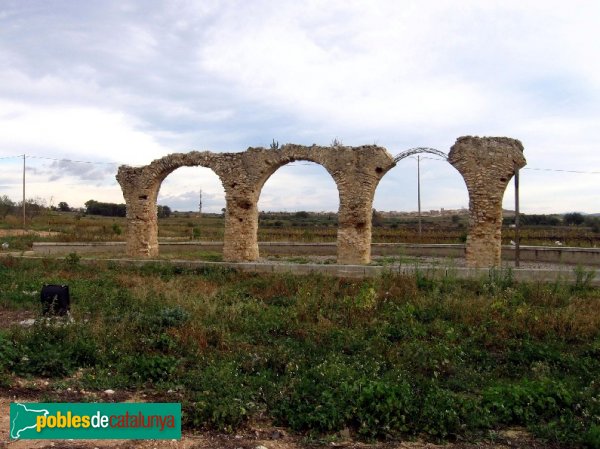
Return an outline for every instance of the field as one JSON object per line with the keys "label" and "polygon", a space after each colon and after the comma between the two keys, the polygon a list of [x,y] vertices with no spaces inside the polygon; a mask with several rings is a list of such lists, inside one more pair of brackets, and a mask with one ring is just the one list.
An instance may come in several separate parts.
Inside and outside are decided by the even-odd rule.
{"label": "field", "polygon": [[[76,258],[31,260],[8,257],[0,259],[0,380],[3,390],[38,400],[81,401],[139,399],[183,403],[185,432],[212,431],[238,434],[254,428],[270,434],[278,429],[295,441],[328,444],[345,440],[386,441],[419,439],[427,441],[484,441],[485,448],[502,441],[503,429],[523,428],[536,438],[536,443],[513,442],[520,447],[600,447],[600,290],[590,287],[584,279],[575,284],[515,284],[509,271],[496,273],[477,281],[431,280],[423,276],[384,276],[378,279],[359,281],[322,277],[260,276],[219,269],[186,270],[162,263],[130,268],[99,261],[96,265],[81,265]],[[39,317],[39,290],[42,283],[68,283],[72,293],[72,322],[38,320],[31,326],[20,325],[21,320]],[[107,388],[116,391],[111,397],[103,393]]]}
{"label": "field", "polygon": [[[539,447],[600,447],[600,290],[590,286],[584,271],[575,284],[514,283],[510,271],[493,272],[481,280],[428,279],[425,274],[406,276],[386,275],[376,279],[360,281],[316,276],[304,277],[242,274],[226,269],[185,269],[164,263],[132,267],[98,261],[91,265],[72,255],[64,259],[0,258],[0,403],[15,395],[39,401],[104,401],[147,400],[183,403],[184,433],[210,439],[205,446],[192,443],[180,447],[255,447],[258,436],[283,449],[319,444],[353,445],[360,441],[384,448],[391,442],[417,440],[406,447],[422,448],[429,442],[450,442],[454,448]],[[28,233],[21,232],[19,219],[9,215],[0,224],[0,238],[14,250],[29,250],[33,241],[124,241],[126,219],[45,210],[30,220]],[[422,235],[418,235],[416,218],[374,218],[373,242],[462,243],[466,238],[467,216],[424,217]],[[261,213],[258,241],[336,242],[337,214]],[[216,214],[176,213],[159,221],[159,238],[163,241],[223,241],[224,218]],[[522,244],[598,246],[600,234],[593,226],[526,226],[521,230]],[[72,296],[72,322],[40,320],[39,291],[43,283],[69,283]],[[220,260],[220,253],[184,255],[207,260]],[[514,229],[503,228],[504,244],[514,238]],[[286,441],[270,441],[277,434]]]}
{"label": "field", "polygon": [[[45,211],[29,220],[28,229],[38,231],[38,235],[15,236],[6,234],[22,227],[20,218],[10,215],[0,222],[0,237],[15,249],[28,249],[34,240],[43,241],[125,241],[126,222],[124,218],[83,215],[72,212]],[[464,243],[467,233],[467,216],[458,215],[446,217],[423,217],[422,235],[418,235],[417,217],[390,218],[378,218],[374,220],[372,241],[376,243]],[[337,234],[337,214],[318,214],[299,212],[295,213],[261,213],[259,218],[258,241],[335,242]],[[204,214],[200,219],[197,213],[174,213],[171,217],[159,219],[159,240],[184,240],[223,241],[224,220],[221,214]],[[565,246],[593,247],[600,245],[600,232],[595,223],[591,226],[580,225],[576,226],[523,226],[520,233],[522,245],[534,245],[553,246],[558,241]],[[503,243],[508,244],[515,238],[514,229],[503,226]]]}

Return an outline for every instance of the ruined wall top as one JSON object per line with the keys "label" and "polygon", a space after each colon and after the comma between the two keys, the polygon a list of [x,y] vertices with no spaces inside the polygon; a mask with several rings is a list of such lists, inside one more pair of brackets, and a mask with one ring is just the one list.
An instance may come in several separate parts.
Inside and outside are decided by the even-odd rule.
{"label": "ruined wall top", "polygon": [[481,168],[496,164],[500,162],[504,162],[509,158],[512,162],[512,167],[521,168],[527,163],[523,154],[524,148],[522,143],[516,139],[505,137],[488,137],[464,136],[457,139],[456,143],[452,146],[448,155],[448,161],[460,171],[465,164],[477,165]]}
{"label": "ruined wall top", "polygon": [[242,152],[216,153],[208,151],[170,154],[141,167],[120,166],[116,177],[123,189],[132,188],[150,188],[162,182],[166,176],[179,167],[190,166],[200,166],[210,168],[218,175],[226,190],[239,185],[250,185],[260,188],[278,168],[288,163],[298,160],[312,161],[323,166],[337,182],[351,170],[355,176],[357,167],[363,175],[373,175],[379,177],[395,165],[393,158],[385,148],[373,145],[355,147],[341,146],[305,146],[293,144],[287,144],[277,149],[255,148],[251,147]]}

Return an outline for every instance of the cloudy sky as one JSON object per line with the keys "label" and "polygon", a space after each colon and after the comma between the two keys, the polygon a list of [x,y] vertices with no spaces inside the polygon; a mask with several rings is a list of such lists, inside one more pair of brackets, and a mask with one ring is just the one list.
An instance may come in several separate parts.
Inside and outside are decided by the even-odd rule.
{"label": "cloudy sky", "polygon": [[[250,146],[268,146],[272,141],[328,145],[336,138],[345,145],[379,144],[394,154],[413,147],[428,146],[447,152],[459,135],[510,136],[522,140],[529,168],[521,173],[521,202],[524,213],[580,211],[600,213],[600,1],[571,2],[547,0],[358,1],[246,0],[233,1],[189,0],[152,1],[0,0],[0,159],[0,194],[20,199],[22,160],[14,156],[27,154],[27,197],[38,197],[53,205],[63,200],[76,207],[89,200],[124,202],[114,177],[118,164],[143,165],[169,153],[194,150],[241,151]],[[297,162],[280,168],[266,184],[258,204],[261,210],[338,210],[336,186],[324,169],[314,164]],[[180,210],[197,210],[199,189],[203,190],[204,211],[219,211],[224,205],[223,190],[216,175],[206,168],[181,168],[168,177],[161,188],[159,202]],[[423,209],[467,207],[467,191],[458,172],[443,160],[421,160],[422,200]],[[385,176],[377,190],[374,206],[379,210],[416,210],[416,159],[405,159]],[[510,187],[505,196],[505,207],[513,209],[513,193]]]}

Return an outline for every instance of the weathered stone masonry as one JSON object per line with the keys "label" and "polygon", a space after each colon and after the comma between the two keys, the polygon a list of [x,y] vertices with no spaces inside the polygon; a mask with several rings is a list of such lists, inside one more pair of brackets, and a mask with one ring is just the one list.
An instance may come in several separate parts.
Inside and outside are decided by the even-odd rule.
{"label": "weathered stone masonry", "polygon": [[[192,152],[171,154],[142,167],[120,166],[117,176],[127,205],[128,232],[127,237],[127,254],[136,257],[152,257],[158,255],[158,230],[156,202],[161,183],[175,169],[185,166],[201,166],[210,168],[218,175],[224,187],[226,199],[226,214],[223,258],[227,261],[252,261],[258,258],[257,232],[258,228],[258,201],[263,185],[278,168],[296,160],[308,160],[322,165],[334,179],[339,193],[338,264],[364,264],[370,261],[372,204],[376,187],[381,179],[395,164],[393,157],[384,148],[376,146],[347,147],[339,146],[334,147],[304,146],[289,144],[279,149],[249,148],[246,152],[232,153]],[[471,221],[475,235],[468,238],[467,259],[471,265],[491,266],[499,264],[501,211],[501,201],[508,180],[514,171],[507,172],[508,160],[524,165],[521,143],[512,139],[467,137],[458,139],[457,144],[452,148],[450,161],[465,177],[470,197]],[[477,167],[483,167],[484,173],[477,174]],[[498,223],[498,203],[500,218]]]}
{"label": "weathered stone masonry", "polygon": [[128,229],[127,252],[130,256],[152,257],[158,254],[158,236],[156,201],[161,183],[167,175],[177,168],[184,166],[202,166],[210,168],[218,175],[224,187],[226,199],[226,214],[223,258],[227,261],[252,261],[258,258],[257,232],[258,228],[258,213],[257,204],[263,185],[278,168],[296,160],[308,160],[322,165],[334,179],[339,193],[338,262],[345,264],[361,264],[370,262],[371,219],[373,199],[376,187],[385,173],[395,165],[392,156],[383,148],[375,146],[349,147],[310,147],[288,144],[279,149],[249,148],[246,152],[230,153],[193,152],[182,154],[173,154],[159,159],[144,167],[120,166],[117,179],[122,188],[127,206]]}
{"label": "weathered stone masonry", "polygon": [[520,141],[513,139],[502,137],[481,138],[468,136],[459,138],[449,153],[448,160],[463,175],[469,194],[469,231],[466,244],[466,256],[467,266],[474,267],[491,267],[500,265],[501,257],[502,202],[505,190],[516,169],[522,168],[526,163],[523,153],[523,147]]}

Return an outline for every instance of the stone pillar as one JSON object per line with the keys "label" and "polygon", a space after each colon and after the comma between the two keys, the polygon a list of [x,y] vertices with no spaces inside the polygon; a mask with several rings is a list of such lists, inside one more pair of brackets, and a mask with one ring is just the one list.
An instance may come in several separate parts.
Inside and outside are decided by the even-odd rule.
{"label": "stone pillar", "polygon": [[257,260],[259,256],[259,251],[257,239],[258,221],[257,195],[251,189],[237,188],[228,188],[226,191],[226,206],[225,227],[223,257],[225,261],[237,262],[252,261]]}
{"label": "stone pillar", "polygon": [[127,210],[127,237],[126,252],[128,256],[137,257],[155,257],[159,254],[158,239],[158,229],[156,200],[158,189],[154,186],[143,186],[143,171],[138,168],[124,166],[119,168],[117,179],[122,188]]}
{"label": "stone pillar", "polygon": [[371,260],[372,205],[376,188],[384,172],[366,173],[361,170],[350,170],[338,182],[340,201],[338,217],[337,252],[337,263],[342,264],[368,264]]}
{"label": "stone pillar", "polygon": [[466,262],[468,267],[490,267],[499,266],[501,262],[501,246],[502,202],[505,190],[516,169],[522,168],[526,163],[523,153],[523,145],[519,140],[503,137],[474,137],[468,136],[459,138],[451,150],[448,157],[449,162],[460,172],[464,179],[469,193],[469,209],[470,213],[469,228],[466,245]]}
{"label": "stone pillar", "polygon": [[337,262],[340,264],[369,264],[371,255],[372,203],[374,193],[363,191],[352,191],[355,189],[349,189],[344,194],[340,193],[340,204],[338,216],[337,251]]}

